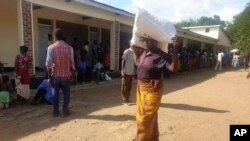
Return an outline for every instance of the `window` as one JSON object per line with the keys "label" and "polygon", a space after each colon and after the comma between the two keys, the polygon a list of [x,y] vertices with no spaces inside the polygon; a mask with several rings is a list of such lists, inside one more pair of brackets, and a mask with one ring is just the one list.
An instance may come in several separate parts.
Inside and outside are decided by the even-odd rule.
{"label": "window", "polygon": [[205,28],[205,32],[208,33],[210,30],[210,28]]}
{"label": "window", "polygon": [[38,18],[38,23],[41,24],[48,25],[52,25],[52,21],[48,19],[46,19]]}

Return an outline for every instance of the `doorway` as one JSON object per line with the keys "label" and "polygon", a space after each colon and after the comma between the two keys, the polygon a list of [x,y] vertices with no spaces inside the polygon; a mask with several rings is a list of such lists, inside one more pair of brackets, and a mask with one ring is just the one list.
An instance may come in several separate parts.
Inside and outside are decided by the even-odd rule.
{"label": "doorway", "polygon": [[43,69],[44,67],[45,69],[46,56],[47,56],[48,40],[49,42],[48,36],[51,35],[52,32],[51,25],[39,24],[39,68]]}

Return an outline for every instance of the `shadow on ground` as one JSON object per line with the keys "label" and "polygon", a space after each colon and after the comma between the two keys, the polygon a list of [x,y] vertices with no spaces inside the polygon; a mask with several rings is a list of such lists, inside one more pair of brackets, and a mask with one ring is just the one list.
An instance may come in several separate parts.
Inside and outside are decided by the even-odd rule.
{"label": "shadow on ground", "polygon": [[[135,120],[135,117],[132,115],[124,115],[121,110],[121,115],[113,115],[109,114],[105,115],[92,115],[93,112],[108,108],[116,107],[121,105],[120,86],[120,82],[116,82],[105,83],[105,87],[99,87],[81,90],[73,91],[72,94],[71,103],[73,114],[65,119],[61,117],[57,118],[52,117],[51,112],[51,107],[47,105],[41,105],[34,107],[27,105],[20,105],[14,106],[6,110],[2,110],[0,111],[4,116],[0,118],[0,137],[1,141],[11,141],[19,139],[44,130],[71,121],[75,119],[83,119],[90,120],[92,119],[117,122],[120,121]],[[165,89],[165,93],[168,93],[183,89],[200,83],[209,79],[211,79],[217,75],[217,72],[209,71],[198,71],[194,72],[181,73],[165,81],[166,83],[164,87]],[[190,105],[180,104],[161,104],[162,107],[170,108],[178,110],[186,110],[203,112],[207,112],[224,113],[229,111],[215,109]],[[132,94],[132,101],[135,101],[135,93],[136,83],[134,83]],[[13,132],[15,133],[14,137],[11,133]]]}
{"label": "shadow on ground", "polygon": [[197,71],[199,70],[191,72],[186,72],[180,73],[174,76],[172,76],[168,79],[164,79],[164,94],[167,94],[173,92],[177,90],[179,90],[193,86],[202,82],[206,81],[210,79],[215,79],[213,78],[217,76],[216,75],[225,73],[227,71],[218,72],[211,70],[203,70]]}
{"label": "shadow on ground", "polygon": [[173,109],[180,110],[191,111],[206,112],[220,113],[224,113],[231,112],[226,110],[221,110],[210,108],[197,106],[185,104],[179,104],[167,103],[163,103],[159,106],[161,107]]}

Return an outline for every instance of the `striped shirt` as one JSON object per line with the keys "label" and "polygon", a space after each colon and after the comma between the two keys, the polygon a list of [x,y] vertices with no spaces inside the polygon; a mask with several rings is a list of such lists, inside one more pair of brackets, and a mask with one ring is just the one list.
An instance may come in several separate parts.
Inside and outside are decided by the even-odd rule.
{"label": "striped shirt", "polygon": [[47,68],[51,68],[52,70],[52,75],[55,77],[70,77],[71,75],[71,68],[75,69],[74,64],[74,57],[73,48],[67,44],[63,41],[59,40],[61,41],[56,41],[55,43],[48,47],[48,49],[46,63]]}

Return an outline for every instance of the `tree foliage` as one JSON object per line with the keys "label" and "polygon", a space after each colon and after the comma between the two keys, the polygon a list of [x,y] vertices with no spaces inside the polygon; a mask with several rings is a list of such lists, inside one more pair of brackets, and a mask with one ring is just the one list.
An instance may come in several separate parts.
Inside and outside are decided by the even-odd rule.
{"label": "tree foliage", "polygon": [[197,26],[214,25],[222,25],[220,26],[224,27],[226,26],[226,22],[220,19],[220,16],[216,15],[212,16],[214,17],[207,17],[203,16],[198,19],[194,19],[184,20],[180,22],[179,21],[176,25],[180,27],[184,27]]}
{"label": "tree foliage", "polygon": [[242,12],[238,15],[235,16],[233,22],[228,25],[226,30],[230,33],[234,40],[233,46],[231,47],[236,48],[238,48],[245,53],[250,53],[250,4],[249,2],[246,6],[246,7],[243,12]]}

